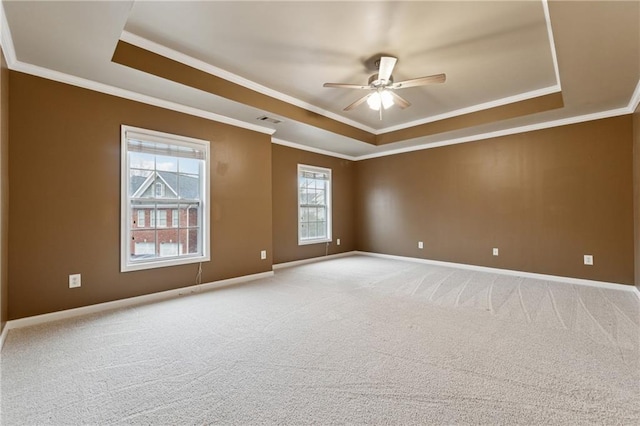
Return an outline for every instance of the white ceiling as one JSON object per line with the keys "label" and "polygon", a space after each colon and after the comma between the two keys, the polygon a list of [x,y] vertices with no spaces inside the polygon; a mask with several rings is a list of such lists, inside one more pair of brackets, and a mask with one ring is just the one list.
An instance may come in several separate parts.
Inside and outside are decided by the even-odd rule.
{"label": "white ceiling", "polygon": [[[391,2],[277,2],[89,1],[67,2],[3,1],[12,43],[4,31],[2,41],[6,53],[16,55],[9,63],[11,68],[89,87],[101,83],[101,90],[122,95],[126,91],[197,110],[200,115],[216,114],[263,127],[257,116],[274,114],[110,62],[119,38],[166,55],[185,58],[217,74],[376,134],[506,102],[505,98],[516,100],[562,89],[565,108],[377,147],[285,118],[282,124],[266,126],[275,130],[274,138],[354,157],[446,141],[472,139],[475,135],[591,114],[613,115],[631,107],[640,76],[640,2],[550,2],[546,19],[547,4],[540,1],[459,2],[455,1]],[[393,75],[396,81],[444,72],[448,76],[445,84],[403,89],[399,93],[414,105],[404,111],[394,107],[385,112],[383,121],[364,105],[345,113],[343,108],[365,93],[359,91],[323,88],[324,81],[363,84],[374,71],[366,70],[365,59],[383,52],[400,58]],[[554,60],[556,56],[560,82],[557,81]]]}

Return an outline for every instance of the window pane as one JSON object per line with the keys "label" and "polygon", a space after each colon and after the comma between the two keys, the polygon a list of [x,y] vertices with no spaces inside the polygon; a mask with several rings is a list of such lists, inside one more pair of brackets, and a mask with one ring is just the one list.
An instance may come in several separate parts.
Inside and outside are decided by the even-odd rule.
{"label": "window pane", "polygon": [[137,195],[137,193],[144,190],[153,173],[154,172],[144,170],[134,169],[130,169],[129,176],[129,191],[131,195]]}
{"label": "window pane", "polygon": [[130,169],[138,169],[155,170],[155,156],[151,154],[142,153],[138,152],[129,152]]}
{"label": "window pane", "polygon": [[[127,152],[123,180],[121,188],[127,203],[121,203],[125,217],[122,224],[122,248],[129,256],[123,256],[122,271],[154,267],[153,259],[163,260],[162,266],[192,262],[188,260],[168,263],[164,262],[170,258],[189,257],[194,261],[209,260],[209,217],[207,205],[208,185],[203,184],[209,180],[209,142],[191,138],[166,134],[159,132],[123,126],[122,148]],[[203,236],[203,229],[207,229],[207,235]]]}
{"label": "window pane", "polygon": [[156,170],[161,171],[165,171],[178,172],[178,158],[161,155],[156,155]]}
{"label": "window pane", "polygon": [[318,237],[325,237],[327,236],[326,231],[326,222],[320,221],[318,221],[316,227],[317,225],[317,233]]}
{"label": "window pane", "polygon": [[199,241],[198,237],[199,229],[197,228],[191,228],[187,229],[179,229],[179,241],[183,249],[183,254],[195,254],[199,252]]}
{"label": "window pane", "polygon": [[178,181],[176,185],[177,192],[179,197],[183,199],[193,200],[200,199],[200,190],[201,184],[199,176],[195,175],[181,173],[178,176]]}
{"label": "window pane", "polygon": [[159,257],[175,256],[179,255],[179,238],[178,231],[173,229],[165,229],[157,231],[157,240],[159,247]]}
{"label": "window pane", "polygon": [[184,174],[199,175],[200,160],[191,159],[183,158],[179,158],[178,167],[178,173]]}
{"label": "window pane", "polygon": [[155,230],[135,231],[131,231],[131,259],[134,260],[147,259],[156,257]]}

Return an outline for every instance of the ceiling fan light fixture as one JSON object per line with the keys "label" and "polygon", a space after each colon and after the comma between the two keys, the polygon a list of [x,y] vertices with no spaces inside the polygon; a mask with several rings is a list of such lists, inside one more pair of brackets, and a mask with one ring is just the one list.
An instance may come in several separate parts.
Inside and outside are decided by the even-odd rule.
{"label": "ceiling fan light fixture", "polygon": [[379,92],[374,92],[370,94],[370,95],[367,99],[367,103],[370,108],[371,109],[376,111],[380,110],[381,106],[381,96]]}
{"label": "ceiling fan light fixture", "polygon": [[367,99],[367,103],[369,107],[373,110],[378,111],[382,108],[387,109],[391,107],[394,103],[392,95],[386,90],[373,92]]}
{"label": "ceiling fan light fixture", "polygon": [[381,100],[383,108],[386,109],[390,108],[394,103],[394,102],[393,98],[391,94],[388,90],[385,90],[381,92],[380,93]]}

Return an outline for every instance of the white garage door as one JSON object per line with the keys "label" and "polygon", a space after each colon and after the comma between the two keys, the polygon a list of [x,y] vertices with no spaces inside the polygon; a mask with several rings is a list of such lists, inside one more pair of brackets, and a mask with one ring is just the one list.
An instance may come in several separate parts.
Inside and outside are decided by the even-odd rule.
{"label": "white garage door", "polygon": [[137,242],[135,243],[134,254],[137,255],[154,255],[155,253],[155,243],[153,242]]}

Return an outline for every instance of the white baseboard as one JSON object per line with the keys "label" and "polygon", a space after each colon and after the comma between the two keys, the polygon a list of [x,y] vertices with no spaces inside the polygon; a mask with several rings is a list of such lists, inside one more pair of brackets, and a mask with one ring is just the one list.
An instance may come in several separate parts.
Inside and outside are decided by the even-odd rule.
{"label": "white baseboard", "polygon": [[[273,276],[273,271],[260,273],[161,292],[61,311],[8,321],[0,334],[0,352],[8,335],[9,330],[89,314],[165,300],[181,296],[233,285]],[[351,251],[330,255],[277,264],[273,265],[273,270],[348,256],[359,255],[407,261],[449,267],[516,276],[581,285],[628,291],[633,292],[640,300],[640,290],[634,286],[622,284],[526,272],[448,262],[360,251]]]}
{"label": "white baseboard", "polygon": [[0,352],[9,330],[64,319],[95,313],[127,307],[161,301],[182,296],[234,285],[272,276],[274,275],[274,271],[269,271],[260,273],[228,279],[181,288],[108,302],[39,315],[7,321],[0,337]]}
{"label": "white baseboard", "polygon": [[6,323],[5,326],[0,334],[0,354],[1,356],[1,351],[7,336],[9,328],[8,325],[8,323]]}
{"label": "white baseboard", "polygon": [[617,283],[605,282],[576,278],[550,275],[520,271],[496,268],[473,265],[449,262],[426,259],[401,256],[391,255],[369,252],[355,251],[354,254],[414,262],[419,263],[463,269],[502,274],[507,275],[573,284],[596,287],[635,292],[640,298],[640,293],[635,286]]}
{"label": "white baseboard", "polygon": [[353,251],[346,252],[340,253],[324,256],[305,259],[294,261],[276,264],[272,266],[273,270],[291,267],[300,265],[305,264],[318,262],[326,260],[338,258],[342,257],[351,256],[359,252]]}

